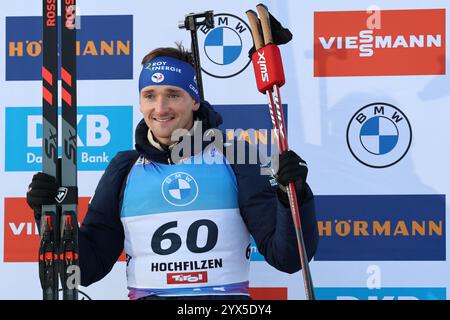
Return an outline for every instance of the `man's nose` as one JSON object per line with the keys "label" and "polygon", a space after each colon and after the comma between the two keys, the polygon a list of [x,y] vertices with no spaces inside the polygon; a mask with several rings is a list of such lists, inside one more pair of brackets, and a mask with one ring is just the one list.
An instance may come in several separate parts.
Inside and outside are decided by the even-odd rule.
{"label": "man's nose", "polygon": [[167,112],[168,108],[167,109],[167,104],[163,96],[158,96],[155,101],[154,108],[155,108],[155,112],[159,114],[163,114],[163,113]]}

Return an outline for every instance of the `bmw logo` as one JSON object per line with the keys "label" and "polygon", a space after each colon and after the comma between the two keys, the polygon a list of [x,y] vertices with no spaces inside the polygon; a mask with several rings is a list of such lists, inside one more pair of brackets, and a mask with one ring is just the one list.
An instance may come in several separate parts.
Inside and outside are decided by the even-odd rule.
{"label": "bmw logo", "polygon": [[407,153],[411,144],[412,138],[412,132],[410,123],[406,116],[401,110],[394,106],[386,103],[372,103],[358,110],[353,116],[348,125],[347,132],[347,143],[350,151],[355,158],[364,165],[375,168],[383,168],[391,166],[400,161]]}
{"label": "bmw logo", "polygon": [[[250,29],[246,22],[242,19],[234,15],[222,13],[214,15],[215,28],[209,29],[204,26],[200,28],[198,33],[201,59],[201,64],[203,72],[213,77],[220,78],[228,78],[239,74],[250,64],[250,60],[248,56],[248,52],[253,45],[253,41]],[[200,47],[203,43],[203,48]]]}
{"label": "bmw logo", "polygon": [[195,201],[198,195],[198,187],[197,183],[194,178],[190,175],[186,173],[182,172],[178,172],[172,174],[165,178],[162,184],[162,194],[165,200],[169,203],[175,206],[186,206],[190,204]]}

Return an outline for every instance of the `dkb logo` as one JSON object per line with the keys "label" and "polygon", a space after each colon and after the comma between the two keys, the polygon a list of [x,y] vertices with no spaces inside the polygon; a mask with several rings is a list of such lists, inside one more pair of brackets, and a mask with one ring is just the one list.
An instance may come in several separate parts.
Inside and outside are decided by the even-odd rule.
{"label": "dkb logo", "polygon": [[[132,106],[105,106],[101,107],[78,107],[77,124],[78,137],[77,141],[78,151],[78,166],[80,170],[104,170],[116,153],[123,150],[131,149],[133,139],[132,116]],[[42,162],[42,108],[38,107],[6,107],[5,166],[5,171],[36,171],[41,170]],[[61,118],[59,118],[59,127],[61,127]]]}

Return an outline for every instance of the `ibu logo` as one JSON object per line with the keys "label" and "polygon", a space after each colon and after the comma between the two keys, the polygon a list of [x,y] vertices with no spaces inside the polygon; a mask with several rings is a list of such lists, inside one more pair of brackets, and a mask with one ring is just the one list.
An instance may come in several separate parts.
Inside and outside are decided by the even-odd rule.
{"label": "ibu logo", "polygon": [[245,21],[239,17],[229,14],[222,13],[214,15],[215,28],[209,29],[205,26],[201,26],[199,34],[199,42],[203,44],[203,50],[200,50],[202,65],[202,70],[209,75],[218,78],[228,78],[239,74],[249,65],[250,61],[248,56],[248,52],[253,45],[252,35],[249,27]]}
{"label": "ibu logo", "polygon": [[172,174],[165,178],[162,184],[162,194],[165,200],[172,205],[177,206],[186,206],[194,202],[198,195],[198,185],[194,178],[190,175],[186,173],[182,172],[178,172]]}
{"label": "ibu logo", "polygon": [[[120,151],[131,149],[133,140],[133,129],[132,106],[106,106],[102,107],[79,107],[77,118],[77,161],[78,169],[83,171],[96,170],[104,170],[116,153]],[[5,112],[6,122],[5,147],[5,171],[42,171],[42,136],[43,124],[41,107],[7,107]],[[58,120],[59,136],[59,154],[61,157],[61,145],[62,137],[61,116]]]}
{"label": "ibu logo", "polygon": [[383,168],[391,166],[400,161],[407,153],[411,144],[412,136],[411,126],[406,116],[401,110],[394,106],[386,103],[372,103],[358,110],[349,122],[347,130],[347,143],[350,151],[355,158],[364,165],[375,168]]}

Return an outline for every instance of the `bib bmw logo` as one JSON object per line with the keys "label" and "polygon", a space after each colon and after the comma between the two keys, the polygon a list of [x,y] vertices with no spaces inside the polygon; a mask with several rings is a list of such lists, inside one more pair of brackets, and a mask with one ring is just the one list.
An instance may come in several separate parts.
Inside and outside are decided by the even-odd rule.
{"label": "bib bmw logo", "polygon": [[386,103],[374,103],[366,106],[357,111],[353,116],[347,128],[347,143],[351,153],[358,161],[367,166],[375,168],[382,168],[391,166],[400,161],[407,153],[411,144],[412,136],[411,126],[406,116],[401,110],[394,106]]}
{"label": "bib bmw logo", "polygon": [[203,43],[203,48],[199,48],[202,65],[202,71],[213,77],[220,78],[228,78],[239,74],[250,64],[250,60],[248,56],[248,52],[253,45],[252,35],[249,27],[244,20],[234,15],[222,13],[214,15],[215,28],[209,29],[204,26],[200,28],[198,33],[199,39],[199,44]]}
{"label": "bib bmw logo", "polygon": [[182,172],[178,172],[172,174],[165,178],[162,184],[162,194],[165,200],[169,203],[175,206],[186,206],[194,202],[198,195],[198,187],[197,183],[194,178],[190,175],[186,173]]}

